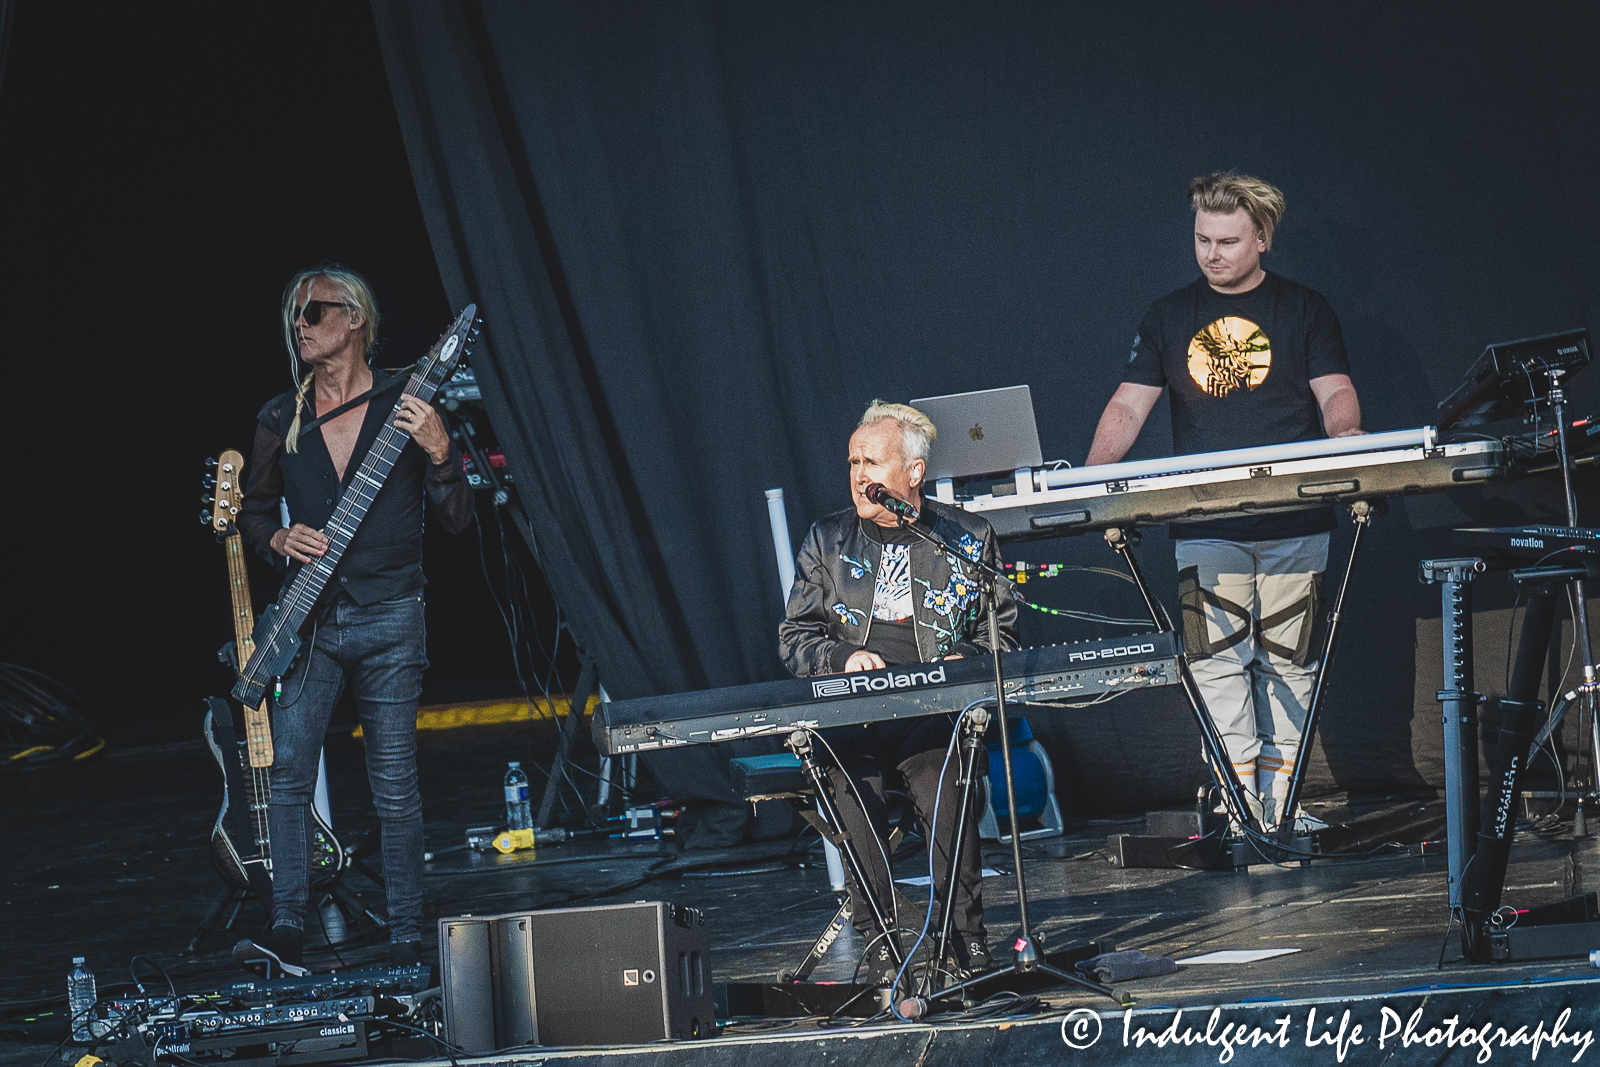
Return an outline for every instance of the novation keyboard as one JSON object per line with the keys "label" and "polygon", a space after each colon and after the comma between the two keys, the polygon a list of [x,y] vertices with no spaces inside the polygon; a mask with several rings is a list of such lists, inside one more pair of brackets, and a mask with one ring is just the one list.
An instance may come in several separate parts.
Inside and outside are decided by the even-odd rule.
{"label": "novation keyboard", "polygon": [[1192,522],[1283,512],[1326,505],[1440,491],[1510,477],[1513,457],[1500,440],[1476,439],[1441,444],[1432,428],[1424,428],[1062,470],[1021,471],[997,493],[957,501],[947,483],[938,484],[935,497],[986,517],[1002,541],[1061,536],[1115,527],[1130,528],[1173,522]]}
{"label": "novation keyboard", "polygon": [[1540,559],[1562,553],[1591,558],[1600,556],[1600,529],[1543,525],[1491,528],[1462,528],[1452,531],[1452,543],[1473,548],[1487,555]]}
{"label": "novation keyboard", "polygon": [[[785,735],[796,727],[823,728],[953,712],[993,694],[993,661],[988,655],[862,672],[801,678],[654,697],[615,701],[602,705],[603,724],[595,734],[608,756],[763,735]],[[1037,647],[1004,653],[1002,662],[1008,703],[1072,702],[1179,682],[1176,639],[1172,633],[1154,632],[1122,638]]]}

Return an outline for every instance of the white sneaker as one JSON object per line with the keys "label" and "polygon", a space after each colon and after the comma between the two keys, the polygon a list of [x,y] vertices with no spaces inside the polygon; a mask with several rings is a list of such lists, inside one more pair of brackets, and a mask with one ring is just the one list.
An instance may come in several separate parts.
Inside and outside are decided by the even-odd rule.
{"label": "white sneaker", "polygon": [[1307,813],[1302,809],[1297,814],[1295,820],[1295,832],[1303,834],[1308,834],[1327,829],[1329,824],[1317,817]]}

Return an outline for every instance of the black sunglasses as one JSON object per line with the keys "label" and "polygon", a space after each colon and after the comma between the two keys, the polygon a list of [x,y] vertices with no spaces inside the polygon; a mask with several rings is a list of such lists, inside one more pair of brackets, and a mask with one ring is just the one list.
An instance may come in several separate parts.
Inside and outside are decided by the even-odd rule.
{"label": "black sunglasses", "polygon": [[303,318],[308,325],[316,326],[323,316],[323,308],[334,307],[348,308],[352,306],[345,302],[318,300],[309,300],[298,310],[297,319]]}

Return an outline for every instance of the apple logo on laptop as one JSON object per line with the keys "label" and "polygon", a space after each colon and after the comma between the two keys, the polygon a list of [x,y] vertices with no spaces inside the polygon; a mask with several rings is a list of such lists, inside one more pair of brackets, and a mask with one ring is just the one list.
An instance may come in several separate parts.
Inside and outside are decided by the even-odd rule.
{"label": "apple logo on laptop", "polygon": [[984,432],[981,424],[975,424],[968,432],[969,437],[974,441],[978,441],[984,439]]}

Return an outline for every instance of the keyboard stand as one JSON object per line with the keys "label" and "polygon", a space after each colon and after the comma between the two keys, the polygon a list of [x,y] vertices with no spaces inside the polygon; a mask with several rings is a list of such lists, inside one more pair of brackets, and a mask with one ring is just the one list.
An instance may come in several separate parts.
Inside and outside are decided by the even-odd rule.
{"label": "keyboard stand", "polygon": [[[1265,836],[1247,802],[1220,735],[1208,711],[1180,645],[1177,660],[1181,686],[1201,733],[1209,764],[1235,825],[1243,827],[1248,836],[1259,844]],[[1105,540],[1121,557],[1137,587],[1153,622],[1159,630],[1175,633],[1175,628],[1164,606],[1153,594],[1133,551],[1140,539],[1138,531],[1112,527],[1104,531]]]}
{"label": "keyboard stand", "polygon": [[[812,738],[808,731],[796,729],[789,736],[785,743],[801,761],[804,771],[814,786],[817,813],[830,830],[832,843],[841,851],[847,872],[870,909],[876,928],[880,932],[896,964],[903,965],[904,957],[893,916],[892,907],[886,909],[885,903],[878,898],[861,860],[852,835],[847,831],[835,805],[827,776],[817,759]],[[833,921],[842,927],[843,906]],[[892,865],[889,869],[890,893],[894,892]],[[839,768],[840,777],[846,777],[844,770]]]}

